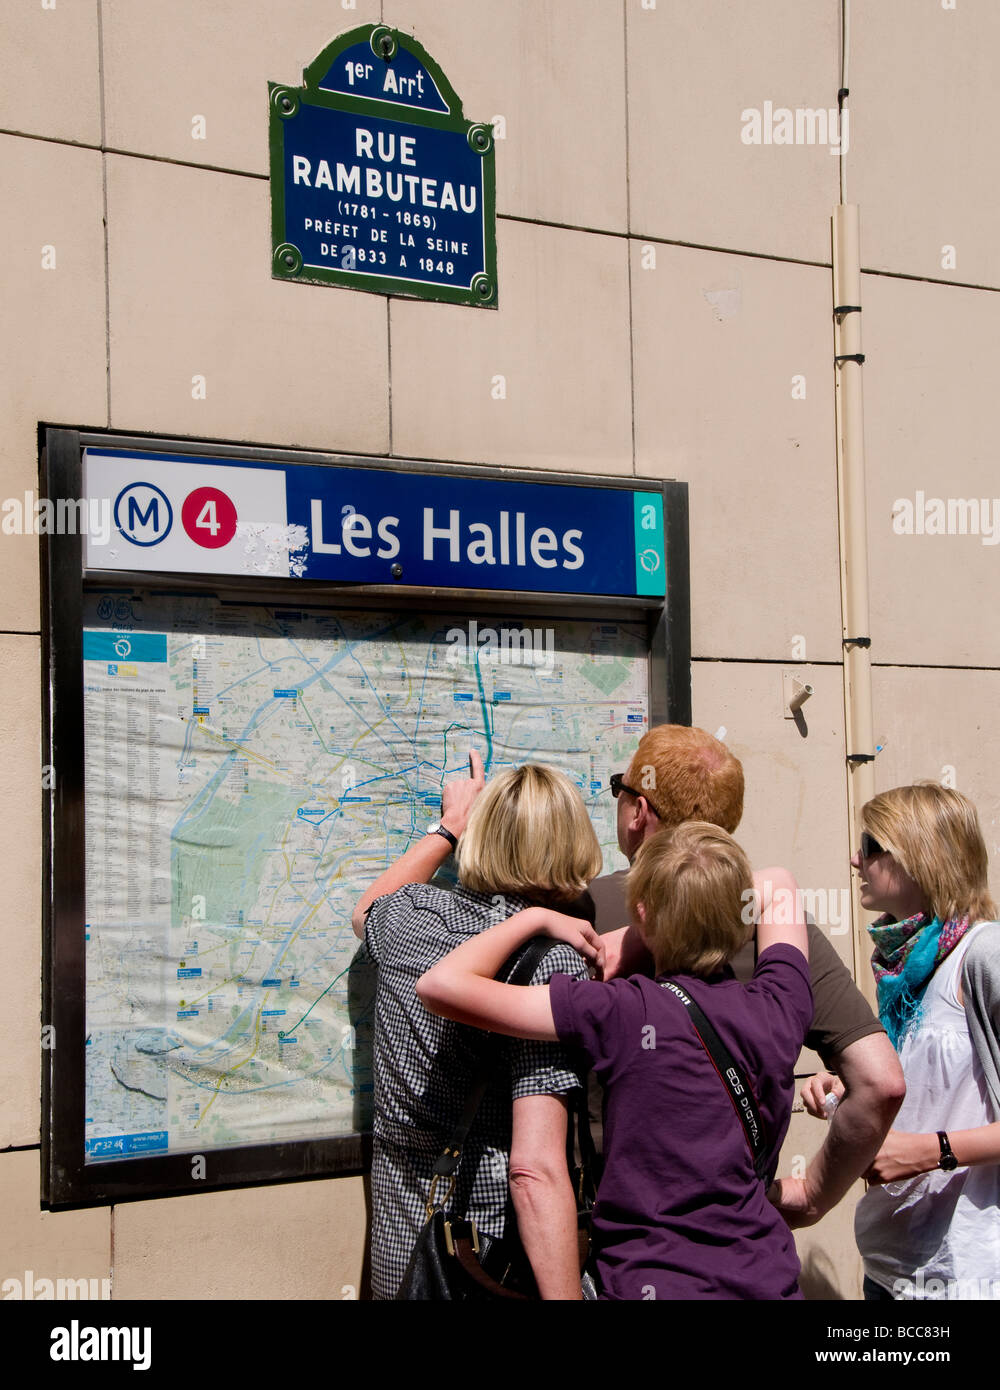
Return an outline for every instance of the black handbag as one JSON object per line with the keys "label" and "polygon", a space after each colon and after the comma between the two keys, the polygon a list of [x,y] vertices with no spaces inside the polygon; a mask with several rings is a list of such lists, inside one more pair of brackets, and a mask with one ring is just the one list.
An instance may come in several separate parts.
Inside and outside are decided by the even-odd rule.
{"label": "black handbag", "polygon": [[[419,1234],[396,1296],[397,1301],[489,1301],[499,1298],[527,1300],[540,1298],[534,1276],[520,1240],[506,1237],[501,1241],[478,1231],[475,1223],[447,1212],[464,1143],[491,1079],[496,1039],[471,1088],[461,1118],[435,1164],[426,1205],[427,1218]],[[577,1199],[581,1271],[587,1258],[590,1244],[590,1212],[593,1202],[594,1149],[590,1134],[585,1092],[576,1092],[573,1105],[581,1159],[579,1166],[573,1164],[574,1125],[569,1124],[567,1149]],[[527,984],[547,951],[556,943],[546,938],[535,938],[505,964],[497,976],[513,984]]]}

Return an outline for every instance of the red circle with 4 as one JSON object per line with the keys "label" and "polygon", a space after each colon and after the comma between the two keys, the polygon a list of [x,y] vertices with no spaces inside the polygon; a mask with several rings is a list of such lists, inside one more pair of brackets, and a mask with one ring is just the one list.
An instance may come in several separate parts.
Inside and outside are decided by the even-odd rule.
{"label": "red circle with 4", "polygon": [[207,548],[219,548],[227,544],[235,535],[237,520],[236,507],[228,495],[216,488],[205,486],[193,490],[187,497],[182,506],[181,517],[184,530],[195,543]]}

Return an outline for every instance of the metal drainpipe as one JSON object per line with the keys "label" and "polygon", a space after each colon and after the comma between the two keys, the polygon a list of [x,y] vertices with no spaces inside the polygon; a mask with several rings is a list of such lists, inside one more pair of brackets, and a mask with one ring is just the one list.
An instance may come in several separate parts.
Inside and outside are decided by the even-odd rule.
{"label": "metal drainpipe", "polygon": [[[849,843],[852,852],[860,843],[862,805],[874,795],[874,746],[872,709],[865,459],[864,452],[861,332],[859,206],[843,202],[834,209],[832,223],[836,414],[841,586],[844,657],[843,668],[845,709]],[[865,996],[875,1004],[874,980],[868,964],[872,947],[865,928],[866,912],[861,906],[859,877],[851,872],[852,929],[855,976]]]}

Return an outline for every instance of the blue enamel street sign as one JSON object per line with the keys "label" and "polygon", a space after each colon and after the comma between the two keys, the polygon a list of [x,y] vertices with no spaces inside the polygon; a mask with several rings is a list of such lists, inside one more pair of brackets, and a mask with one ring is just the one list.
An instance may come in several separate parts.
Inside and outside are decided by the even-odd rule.
{"label": "blue enamel street sign", "polygon": [[305,69],[302,89],[269,84],[272,230],[272,272],[275,277],[494,308],[497,304],[494,147],[491,127],[464,120],[460,101],[439,67],[418,43],[403,32],[369,24],[339,37]]}
{"label": "blue enamel street sign", "polygon": [[663,495],[648,485],[604,487],[347,466],[281,465],[245,460],[88,448],[85,454],[88,515],[110,519],[86,538],[86,564],[89,569],[266,576],[370,584],[655,597],[666,594]]}

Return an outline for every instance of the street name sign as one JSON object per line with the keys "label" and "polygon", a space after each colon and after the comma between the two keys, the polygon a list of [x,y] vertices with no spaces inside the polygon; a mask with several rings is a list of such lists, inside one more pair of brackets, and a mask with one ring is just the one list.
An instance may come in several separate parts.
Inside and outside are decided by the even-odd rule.
{"label": "street name sign", "polygon": [[337,37],[305,70],[301,89],[269,82],[273,277],[488,308],[498,305],[495,224],[495,150],[492,126],[465,120],[459,98],[437,64],[411,36],[384,26],[366,25]]}

